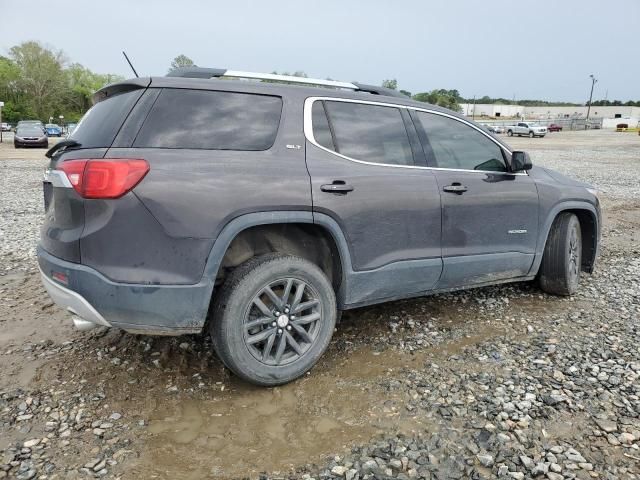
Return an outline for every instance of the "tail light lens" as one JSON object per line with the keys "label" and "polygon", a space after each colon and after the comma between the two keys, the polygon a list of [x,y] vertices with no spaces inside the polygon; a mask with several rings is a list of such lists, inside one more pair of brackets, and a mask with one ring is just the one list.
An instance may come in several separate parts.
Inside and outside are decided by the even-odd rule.
{"label": "tail light lens", "polygon": [[142,159],[83,159],[79,160],[72,160],[61,163],[57,168],[65,173],[74,189],[84,198],[91,199],[113,199],[118,198],[130,191],[142,180],[149,170],[149,166],[146,160]]}

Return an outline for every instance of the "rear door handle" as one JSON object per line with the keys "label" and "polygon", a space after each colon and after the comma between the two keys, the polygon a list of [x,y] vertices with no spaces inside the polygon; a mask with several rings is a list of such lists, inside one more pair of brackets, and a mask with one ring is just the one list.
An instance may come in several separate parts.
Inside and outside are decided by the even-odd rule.
{"label": "rear door handle", "polygon": [[453,193],[460,195],[468,190],[467,187],[457,182],[454,182],[453,184],[446,186],[443,187],[443,191]]}
{"label": "rear door handle", "polygon": [[353,186],[345,183],[344,181],[335,181],[331,184],[327,184],[321,185],[321,191],[331,193],[341,194],[345,194],[354,190]]}

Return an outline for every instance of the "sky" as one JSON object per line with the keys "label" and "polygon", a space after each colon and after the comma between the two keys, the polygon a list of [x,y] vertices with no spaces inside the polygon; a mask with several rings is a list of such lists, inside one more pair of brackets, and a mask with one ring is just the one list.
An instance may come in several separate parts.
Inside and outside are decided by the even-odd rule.
{"label": "sky", "polygon": [[183,53],[201,66],[260,72],[303,70],[310,77],[376,84],[395,77],[400,88],[416,93],[438,88],[457,89],[464,97],[483,96],[580,102],[588,100],[592,73],[597,79],[593,99],[640,100],[640,0],[404,0],[341,0],[198,1],[194,0],[28,0],[0,0],[0,55],[6,55],[11,47],[26,40],[37,40],[47,46],[63,50],[70,62],[78,62],[96,72],[133,76],[120,51],[126,50],[140,76],[165,75],[173,58]]}

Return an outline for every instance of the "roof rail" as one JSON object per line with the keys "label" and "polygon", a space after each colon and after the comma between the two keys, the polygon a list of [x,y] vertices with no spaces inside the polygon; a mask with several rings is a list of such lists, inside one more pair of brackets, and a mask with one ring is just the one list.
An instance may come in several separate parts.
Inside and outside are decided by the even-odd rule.
{"label": "roof rail", "polygon": [[170,77],[195,78],[203,78],[207,79],[225,77],[265,80],[279,82],[286,82],[307,85],[312,85],[332,87],[366,92],[374,94],[390,96],[404,97],[404,95],[394,90],[386,88],[356,83],[317,79],[285,75],[229,70],[225,69],[197,67],[181,67],[173,70],[166,75]]}

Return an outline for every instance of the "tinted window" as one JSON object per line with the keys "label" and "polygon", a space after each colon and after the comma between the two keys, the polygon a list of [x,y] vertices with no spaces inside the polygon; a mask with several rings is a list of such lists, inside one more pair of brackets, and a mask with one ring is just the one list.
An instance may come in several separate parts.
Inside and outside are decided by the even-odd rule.
{"label": "tinted window", "polygon": [[269,149],[274,143],[278,128],[282,109],[282,101],[279,97],[230,92],[166,89],[161,92],[137,137],[134,146],[143,147],[259,151]]}
{"label": "tinted window", "polygon": [[419,119],[427,135],[428,140],[434,155],[437,167],[470,170],[499,171],[506,171],[501,148],[486,136],[475,129],[459,121],[440,115],[421,112],[416,112]]}
{"label": "tinted window", "polygon": [[31,125],[27,125],[25,126],[21,126],[17,128],[16,134],[19,136],[43,136],[44,134],[43,129],[36,126]]}
{"label": "tinted window", "polygon": [[328,101],[325,105],[333,130],[336,150],[340,153],[355,159],[384,164],[407,165],[413,165],[412,153],[406,129],[399,108],[353,103]]}
{"label": "tinted window", "polygon": [[106,98],[93,106],[82,118],[73,132],[70,138],[80,143],[83,148],[95,148],[110,147],[119,129],[143,91],[142,89],[138,89]]}
{"label": "tinted window", "polygon": [[334,150],[334,147],[329,125],[322,102],[318,101],[313,103],[312,112],[313,135],[317,143],[329,149]]}

